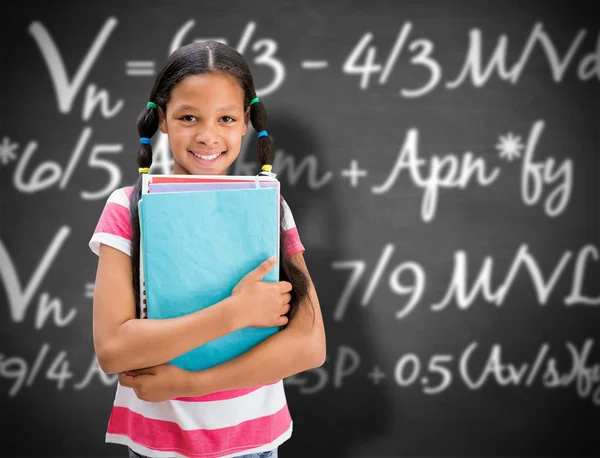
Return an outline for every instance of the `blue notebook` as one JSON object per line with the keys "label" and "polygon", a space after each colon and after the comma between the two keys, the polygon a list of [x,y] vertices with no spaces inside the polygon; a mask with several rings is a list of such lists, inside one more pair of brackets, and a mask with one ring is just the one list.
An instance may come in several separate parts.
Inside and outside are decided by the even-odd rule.
{"label": "blue notebook", "polygon": [[[260,188],[145,194],[139,203],[141,234],[141,255],[145,282],[148,319],[161,319],[182,316],[213,305],[231,295],[231,291],[244,276],[273,254],[278,257],[279,230],[277,189]],[[170,363],[187,370],[202,370],[232,359],[247,351],[278,331],[278,327],[260,328],[248,327],[223,336],[175,358]],[[275,282],[279,280],[279,262],[262,280]]]}

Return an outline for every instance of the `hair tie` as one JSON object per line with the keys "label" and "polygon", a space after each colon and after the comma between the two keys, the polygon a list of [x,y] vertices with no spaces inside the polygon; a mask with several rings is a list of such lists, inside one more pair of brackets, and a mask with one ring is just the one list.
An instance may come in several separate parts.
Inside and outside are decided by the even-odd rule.
{"label": "hair tie", "polygon": [[271,172],[272,168],[272,165],[270,165],[266,164],[262,166],[261,171],[258,175],[264,175],[269,176],[273,178],[276,178],[276,174]]}
{"label": "hair tie", "polygon": [[158,107],[159,106],[155,103],[151,102],[147,102],[147,107],[157,109]]}
{"label": "hair tie", "polygon": [[255,103],[259,102],[259,98],[257,97],[253,99],[252,99],[249,104],[249,106],[250,106]]}
{"label": "hair tie", "polygon": [[150,144],[150,138],[146,137],[141,137],[140,140],[139,140],[141,144]]}
{"label": "hair tie", "polygon": [[141,174],[147,174],[149,172],[149,168],[138,168],[138,173]]}
{"label": "hair tie", "polygon": [[266,130],[265,130],[258,132],[258,138],[264,137],[269,135],[268,134]]}

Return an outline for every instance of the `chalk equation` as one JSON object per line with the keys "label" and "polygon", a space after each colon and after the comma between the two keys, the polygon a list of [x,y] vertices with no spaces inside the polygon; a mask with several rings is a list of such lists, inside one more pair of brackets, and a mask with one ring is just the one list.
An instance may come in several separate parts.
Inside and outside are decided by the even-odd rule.
{"label": "chalk equation", "polygon": [[487,49],[494,48],[486,63],[484,52],[484,32],[476,27],[468,31],[468,43],[464,60],[457,76],[444,81],[445,71],[436,54],[436,45],[433,40],[426,38],[412,38],[411,35],[422,35],[422,32],[413,32],[413,24],[405,21],[400,28],[390,52],[385,59],[378,62],[377,49],[372,43],[376,37],[372,32],[365,32],[345,60],[342,67],[344,74],[359,77],[359,87],[363,90],[368,90],[372,80],[378,75],[377,84],[386,85],[403,52],[408,54],[410,68],[406,71],[398,79],[415,69],[415,73],[426,76],[423,83],[416,87],[402,87],[397,93],[405,98],[416,98],[425,96],[441,86],[446,89],[454,90],[469,83],[475,87],[482,87],[494,76],[515,86],[523,74],[534,52],[541,52],[547,61],[553,82],[561,83],[568,71],[573,71],[580,82],[600,81],[600,31],[596,41],[588,39],[596,48],[588,51],[577,62],[573,62],[589,34],[586,29],[579,29],[572,39],[568,48],[562,55],[541,22],[535,23],[525,43],[516,45],[521,51],[519,58],[511,67],[508,61],[509,49],[509,36],[504,34],[498,37],[494,47],[489,43],[494,41],[494,37],[489,37],[485,44]]}
{"label": "chalk equation", "polygon": [[[541,52],[547,61],[553,82],[560,83],[571,70],[581,82],[600,81],[600,38],[594,42],[587,29],[580,29],[574,35],[567,50],[562,55],[541,21],[534,24],[525,43],[511,44],[521,49],[519,59],[511,66],[508,61],[510,38],[504,34],[498,37],[488,37],[484,44],[484,32],[476,27],[468,31],[468,42],[464,60],[457,76],[444,81],[444,69],[436,53],[436,42],[427,38],[412,38],[420,32],[414,32],[412,22],[405,22],[400,25],[395,41],[384,60],[378,61],[378,48],[372,43],[377,39],[372,32],[364,32],[354,47],[337,65],[343,74],[359,78],[359,88],[365,91],[376,76],[378,85],[387,85],[395,68],[402,63],[400,59],[406,57],[419,75],[425,75],[425,80],[421,86],[409,88],[403,86],[397,93],[406,98],[416,98],[425,96],[440,86],[452,90],[470,83],[475,87],[482,87],[494,76],[513,85],[517,84],[535,52]],[[232,45],[255,66],[264,66],[270,71],[271,79],[267,84],[256,89],[259,97],[271,94],[281,88],[286,79],[285,59],[278,55],[279,43],[272,37],[256,39],[257,22],[249,20],[236,43],[225,37],[189,37],[197,22],[191,18],[174,31],[166,55],[188,42],[213,40]],[[50,34],[41,22],[35,20],[29,27],[29,33],[33,36],[50,68],[58,69],[62,62],[59,51]],[[101,51],[118,23],[117,17],[109,17],[98,34],[84,62],[89,67]],[[155,60],[131,60],[125,62],[125,74],[129,77],[155,77]],[[295,68],[311,71],[322,70],[330,67],[329,59],[321,57],[301,59]],[[495,40],[495,46],[489,57],[483,52]],[[575,62],[578,52],[582,50],[586,53]],[[583,48],[590,43],[597,49]],[[54,85],[58,93],[62,88]],[[333,58],[340,61],[339,55]]]}
{"label": "chalk equation", "polygon": [[95,355],[90,358],[91,362],[82,376],[78,377],[72,370],[72,365],[68,358],[68,352],[64,350],[57,353],[53,352],[49,343],[43,343],[32,363],[20,356],[0,354],[0,382],[8,381],[10,385],[7,392],[9,397],[16,397],[23,389],[33,387],[36,382],[44,381],[55,384],[56,389],[60,391],[69,386],[77,391],[87,388],[95,379],[106,386],[115,385],[118,379],[118,374],[105,374],[101,369]]}
{"label": "chalk equation", "polygon": [[[489,165],[489,159],[481,155],[478,156],[471,151],[466,151],[461,155],[449,153],[443,155],[433,154],[420,154],[418,129],[412,128],[407,131],[403,143],[394,162],[386,169],[391,171],[382,182],[371,187],[371,192],[375,195],[382,195],[393,191],[394,186],[398,180],[405,176],[412,184],[422,191],[420,216],[423,222],[429,222],[434,219],[438,205],[440,191],[444,189],[454,189],[465,190],[468,186],[490,187],[498,181],[501,169],[497,165]],[[497,145],[499,161],[506,161],[510,163],[522,157],[520,179],[519,183],[522,201],[527,207],[542,203],[544,212],[549,217],[559,216],[568,205],[573,187],[573,161],[569,158],[565,158],[558,162],[551,156],[539,161],[534,158],[536,148],[545,127],[544,120],[537,120],[531,128],[526,145],[521,144],[521,137],[508,133],[499,137]],[[355,160],[350,170],[343,170],[340,175],[350,179],[351,186],[356,187],[359,179],[367,177],[367,171],[359,169]]]}
{"label": "chalk equation", "polygon": [[[539,347],[535,353],[527,352],[532,358],[526,361],[511,361],[511,357],[507,356],[501,344],[496,344],[486,347],[475,341],[468,344],[459,355],[444,353],[423,356],[413,352],[404,353],[386,370],[382,370],[380,365],[373,365],[373,361],[363,361],[359,352],[355,349],[346,345],[337,346],[323,366],[288,378],[284,382],[287,387],[305,395],[314,395],[328,388],[338,389],[351,388],[357,379],[368,379],[375,387],[388,382],[399,388],[418,391],[426,395],[438,395],[448,391],[456,382],[469,391],[475,391],[491,385],[507,388],[539,386],[549,389],[572,387],[580,399],[588,399],[595,406],[600,407],[600,362],[593,363],[592,352],[595,344],[593,338],[588,338],[581,344],[565,342],[564,347],[544,342]],[[485,359],[484,363],[473,361],[480,360],[482,355]]]}
{"label": "chalk equation", "polygon": [[[594,340],[588,337],[580,346],[569,341],[564,344],[564,349],[558,350],[556,346],[544,341],[528,361],[511,361],[500,343],[485,347],[474,341],[465,347],[459,355],[444,353],[422,356],[414,352],[405,353],[398,358],[393,366],[384,369],[370,361],[363,361],[359,352],[347,345],[338,345],[328,356],[324,365],[284,379],[285,388],[295,390],[304,395],[314,395],[328,388],[338,390],[360,377],[367,379],[376,387],[381,384],[393,383],[396,387],[420,391],[424,395],[437,395],[449,390],[457,382],[471,392],[493,384],[504,388],[540,386],[549,389],[573,387],[580,399],[588,399],[596,406],[600,407],[600,362],[594,363],[591,356],[594,348]],[[66,351],[53,352],[49,343],[43,343],[32,363],[20,356],[0,354],[0,382],[9,382],[7,394],[12,397],[42,381],[55,384],[56,391],[68,388],[79,390],[87,388],[94,380],[109,388],[118,382],[118,374],[106,374],[100,369],[95,355],[79,377],[74,373]],[[485,363],[473,362],[483,355]],[[552,349],[556,356],[551,355]]]}
{"label": "chalk equation", "polygon": [[[545,275],[542,266],[536,259],[536,254],[531,252],[527,244],[523,243],[515,251],[513,259],[500,284],[494,287],[493,277],[500,275],[494,269],[494,256],[487,256],[481,261],[470,260],[466,250],[456,250],[453,255],[454,263],[446,291],[443,298],[429,305],[429,309],[434,312],[440,312],[452,306],[464,311],[472,307],[475,302],[483,302],[497,306],[502,306],[513,285],[518,279],[519,274],[526,274],[536,295],[538,306],[545,306],[551,298],[557,284],[564,276],[570,280],[571,288],[568,295],[557,299],[567,307],[600,305],[600,295],[594,297],[592,292],[584,290],[591,262],[597,263],[600,258],[598,247],[592,244],[587,244],[575,252],[567,250],[558,257],[550,275]],[[378,309],[376,313],[392,314],[398,320],[403,319],[416,310],[423,299],[427,282],[427,274],[425,268],[414,260],[405,260],[393,267],[389,267],[391,258],[396,249],[396,244],[388,243],[383,248],[375,265],[371,270],[359,303],[363,307],[368,307],[376,291],[386,282],[390,292],[404,300],[398,304],[386,304],[384,311]],[[334,271],[348,271],[347,281],[333,310],[333,320],[342,322],[352,299],[367,271],[367,263],[363,260],[333,261],[331,266]]]}
{"label": "chalk equation", "polygon": [[[404,176],[422,191],[421,220],[428,222],[434,219],[441,189],[464,189],[468,186],[490,187],[500,180],[501,168],[482,155],[467,151],[461,153],[430,154],[421,152],[419,127],[410,127],[394,161],[385,165],[390,171],[383,181],[374,182],[366,167],[353,157],[339,171],[321,165],[316,154],[302,151],[289,153],[291,145],[277,150],[274,166],[291,187],[301,183],[314,191],[334,182],[345,182],[354,189],[366,180],[373,195],[393,193],[395,183]],[[23,194],[31,194],[51,189],[66,190],[78,168],[86,168],[85,172],[102,175],[104,184],[94,189],[77,190],[83,200],[104,199],[121,184],[123,173],[118,165],[122,153],[137,146],[114,140],[94,142],[92,126],[84,125],[78,138],[58,149],[71,148],[73,153],[61,163],[53,160],[38,161],[36,155],[48,156],[43,140],[12,139],[9,132],[2,132],[3,140],[0,146],[0,167],[5,168],[13,161],[16,165],[12,177],[14,187]],[[509,38],[506,34],[499,37],[487,63],[483,51],[484,32],[477,28],[469,30],[466,56],[459,76],[445,84],[446,88],[455,89],[470,82],[474,87],[483,87],[495,75],[513,85],[517,84],[534,53],[539,52],[546,57],[553,81],[561,83],[579,55],[576,73],[581,82],[600,82],[600,30],[593,50],[585,48],[594,32],[582,28],[576,32],[567,51],[560,52],[542,23],[535,23],[531,30],[517,62],[508,68]],[[96,35],[71,76],[68,71],[58,43],[41,21],[31,21],[27,30],[47,68],[59,114],[71,114],[81,98],[81,120],[87,123],[98,117],[107,121],[121,114],[126,101],[121,96],[114,97],[107,88],[87,82],[120,23],[116,17],[108,17]],[[544,211],[550,218],[561,214],[568,205],[573,185],[573,162],[569,157],[535,160],[534,154],[545,128],[545,121],[539,118],[532,126],[525,143],[521,140],[526,134],[499,133],[498,141],[499,159],[509,163],[521,158],[521,196],[524,205],[531,206],[543,201]],[[408,98],[422,97],[442,84],[442,66],[434,57],[435,44],[429,39],[412,37],[417,34],[413,22],[403,22],[384,63],[375,63],[377,48],[373,43],[375,36],[370,32],[364,33],[341,66],[343,73],[351,77],[360,75],[360,88],[366,90],[376,75],[381,86],[387,84],[403,57],[408,57],[411,65],[425,71],[428,80],[421,87],[401,90],[400,94]],[[195,37],[196,20],[189,19],[173,32],[166,54],[188,42],[214,39],[233,45],[255,65],[266,67],[272,78],[256,92],[261,97],[278,91],[286,82],[287,70],[276,39],[261,37],[258,22],[249,20],[235,41],[225,37]],[[159,134],[153,141],[154,157],[153,172],[170,173],[173,161],[165,135]],[[156,61],[126,58],[125,67],[127,77],[155,77]],[[322,70],[330,67],[329,61],[314,55],[303,60],[297,65],[303,70]],[[258,164],[254,161],[234,165],[236,174],[254,174]],[[378,164],[386,161],[387,152],[384,157],[373,161]]]}
{"label": "chalk equation", "polygon": [[[370,192],[374,195],[384,195],[393,191],[398,180],[407,180],[421,192],[421,221],[429,222],[433,221],[440,203],[439,193],[445,189],[467,190],[469,186],[490,187],[497,183],[501,174],[500,161],[507,162],[509,167],[520,166],[519,185],[522,203],[529,208],[540,204],[547,216],[553,218],[563,213],[567,207],[572,193],[574,177],[574,164],[571,158],[556,159],[547,155],[542,161],[535,158],[536,149],[545,127],[544,120],[537,120],[532,126],[525,145],[520,137],[509,132],[498,137],[496,160],[466,150],[462,155],[449,152],[443,155],[422,153],[419,145],[420,137],[418,128],[409,129],[395,159],[388,166],[389,173],[382,182],[371,185]],[[26,195],[52,188],[65,189],[79,163],[87,156],[88,173],[100,174],[106,182],[100,189],[79,191],[83,200],[105,199],[121,182],[123,173],[112,157],[123,152],[123,143],[105,143],[88,146],[94,130],[88,125],[82,132],[67,163],[63,165],[50,159],[32,166],[33,157],[38,147],[38,141],[29,141],[21,154],[18,150],[20,145],[6,135],[0,144],[0,162],[4,166],[16,161],[13,178],[15,188]],[[338,174],[320,167],[316,154],[306,154],[299,160],[281,148],[276,150],[273,164],[282,180],[291,186],[303,184],[316,191],[332,183],[333,179],[346,180],[351,187],[356,188],[360,180],[368,177],[368,170],[359,168],[357,160],[351,160],[350,169],[342,169]],[[170,173],[174,164],[167,137],[159,132],[153,146],[154,152],[153,173]],[[259,166],[258,161],[249,158],[247,140],[231,170],[234,175],[253,175]],[[387,158],[379,158],[375,163],[385,162]]]}

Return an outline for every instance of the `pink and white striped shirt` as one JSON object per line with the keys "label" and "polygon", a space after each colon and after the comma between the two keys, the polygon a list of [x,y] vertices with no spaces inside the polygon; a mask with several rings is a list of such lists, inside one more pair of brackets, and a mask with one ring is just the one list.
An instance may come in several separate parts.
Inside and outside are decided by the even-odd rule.
{"label": "pink and white striped shirt", "polygon": [[[197,397],[180,397],[167,401],[155,403],[140,400],[132,389],[118,384],[106,435],[106,442],[126,445],[139,454],[154,457],[188,457],[205,458],[232,457],[275,449],[291,436],[293,424],[288,408],[282,380],[272,384],[245,389],[224,391]],[[134,187],[126,187],[115,190],[108,199],[89,244],[90,249],[98,256],[100,244],[107,244],[131,256],[131,241],[132,235],[129,211],[129,199]],[[283,251],[287,257],[304,250],[291,212],[286,202],[282,198],[284,214],[283,228],[286,233]],[[146,318],[145,308],[140,302],[140,317]]]}

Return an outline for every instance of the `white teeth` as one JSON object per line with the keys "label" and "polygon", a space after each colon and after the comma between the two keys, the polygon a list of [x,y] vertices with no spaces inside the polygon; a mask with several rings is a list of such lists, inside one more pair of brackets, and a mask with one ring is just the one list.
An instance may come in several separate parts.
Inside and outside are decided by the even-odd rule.
{"label": "white teeth", "polygon": [[213,155],[207,156],[199,155],[195,153],[192,152],[195,156],[204,160],[211,161],[215,159],[221,155],[221,153],[217,153]]}

